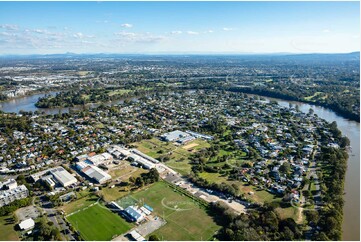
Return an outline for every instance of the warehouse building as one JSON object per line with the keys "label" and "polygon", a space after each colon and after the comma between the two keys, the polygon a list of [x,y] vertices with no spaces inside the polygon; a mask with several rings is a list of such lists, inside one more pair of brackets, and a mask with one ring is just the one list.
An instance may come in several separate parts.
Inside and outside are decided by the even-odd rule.
{"label": "warehouse building", "polygon": [[95,166],[102,165],[110,164],[113,160],[113,158],[111,154],[107,153],[103,153],[101,154],[95,155],[91,157],[89,157],[84,161],[90,164]]}
{"label": "warehouse building", "polygon": [[58,184],[64,187],[67,187],[78,182],[76,178],[70,173],[62,167],[58,165],[58,167],[48,169],[31,175],[32,179],[36,182],[40,179],[42,180],[48,184],[52,187],[56,186],[56,184]]}
{"label": "warehouse building", "polygon": [[93,165],[90,165],[84,162],[77,162],[76,165],[77,169],[87,176],[89,178],[100,184],[104,183],[112,178],[111,177],[111,176],[104,171],[97,167]]}
{"label": "warehouse building", "polygon": [[160,162],[159,161],[147,155],[136,149],[132,149],[131,152],[140,156],[143,158],[156,164]]}
{"label": "warehouse building", "polygon": [[108,148],[108,152],[110,153],[117,158],[123,158],[127,157],[131,154],[129,150],[120,146],[116,145],[114,145],[110,148]]}
{"label": "warehouse building", "polygon": [[50,170],[50,174],[53,176],[56,181],[60,183],[63,187],[67,187],[73,184],[77,183],[77,179],[75,177],[62,167],[58,167]]}
{"label": "warehouse building", "polygon": [[138,155],[133,153],[134,154],[132,154],[127,158],[131,161],[135,162],[140,165],[145,169],[150,169],[155,168],[155,164],[150,161],[147,160]]}
{"label": "warehouse building", "polygon": [[161,139],[165,141],[172,142],[176,141],[182,138],[188,137],[190,136],[189,134],[182,131],[177,130],[170,132],[166,133],[161,136]]}

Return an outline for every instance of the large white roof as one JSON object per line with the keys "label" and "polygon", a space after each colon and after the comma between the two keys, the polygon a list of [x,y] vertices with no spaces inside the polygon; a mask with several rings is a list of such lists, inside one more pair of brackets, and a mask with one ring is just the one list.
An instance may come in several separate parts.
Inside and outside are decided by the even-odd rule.
{"label": "large white roof", "polygon": [[33,219],[32,218],[28,218],[30,219],[27,219],[23,221],[19,224],[20,229],[23,230],[27,230],[35,226],[35,223]]}

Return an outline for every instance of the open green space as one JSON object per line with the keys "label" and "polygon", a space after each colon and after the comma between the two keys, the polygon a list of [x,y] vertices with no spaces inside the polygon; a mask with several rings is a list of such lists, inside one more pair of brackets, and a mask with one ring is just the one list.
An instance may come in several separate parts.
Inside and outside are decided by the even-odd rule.
{"label": "open green space", "polygon": [[66,204],[61,207],[62,210],[67,214],[69,214],[81,209],[87,207],[92,204],[98,201],[99,199],[98,197],[92,194],[90,194],[86,191],[81,191],[83,192],[77,193],[77,195],[79,199],[76,200]]}
{"label": "open green space", "polygon": [[108,188],[110,187],[103,188],[101,191],[102,196],[103,194],[103,198],[106,202],[110,202],[116,200],[129,194],[129,191],[128,187],[122,187],[116,186],[113,188]]}
{"label": "open green space", "polygon": [[299,221],[298,220],[299,213],[298,208],[291,206],[290,207],[284,208],[280,208],[280,207],[275,209],[276,212],[280,218],[281,219],[291,218],[295,220],[295,221]]}
{"label": "open green space", "polygon": [[176,191],[164,182],[158,182],[148,188],[134,194],[132,196],[138,200],[152,206],[156,215],[164,218],[167,222],[165,225],[153,233],[163,240],[209,240],[220,227],[214,222],[213,218],[208,215],[204,207],[200,206],[190,198]]}
{"label": "open green space", "polygon": [[137,149],[146,154],[156,159],[160,159],[161,157],[168,156],[170,160],[166,161],[166,165],[183,175],[189,174],[191,170],[191,164],[189,164],[190,160],[190,156],[195,152],[199,151],[201,149],[206,148],[210,146],[208,142],[203,140],[199,139],[194,140],[186,144],[181,146],[177,146],[170,142],[163,142],[156,138],[151,138],[153,139],[143,140],[133,144]]}
{"label": "open green space", "polygon": [[4,217],[0,217],[0,241],[19,241],[19,239],[18,235],[14,229],[14,227],[16,224],[16,222],[13,216],[2,216]]}
{"label": "open green space", "polygon": [[108,95],[111,96],[119,94],[120,95],[124,94],[129,92],[131,90],[121,89],[117,89],[119,90],[114,90],[109,92]]}
{"label": "open green space", "polygon": [[67,220],[80,232],[81,236],[84,240],[93,241],[107,241],[118,235],[120,235],[126,232],[132,228],[132,224],[128,223],[124,220],[117,214],[112,212],[105,207],[99,204],[96,204],[92,206],[67,217]]}

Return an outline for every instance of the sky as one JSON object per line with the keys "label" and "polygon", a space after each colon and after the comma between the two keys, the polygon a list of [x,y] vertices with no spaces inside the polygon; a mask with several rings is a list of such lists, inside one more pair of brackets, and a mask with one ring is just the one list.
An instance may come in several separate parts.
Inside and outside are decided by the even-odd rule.
{"label": "sky", "polygon": [[47,54],[71,52],[76,53],[114,53],[163,54],[202,53],[206,54],[271,53],[289,52],[294,53],[346,53],[360,50],[360,2],[355,2],[0,2],[0,55],[9,54]]}

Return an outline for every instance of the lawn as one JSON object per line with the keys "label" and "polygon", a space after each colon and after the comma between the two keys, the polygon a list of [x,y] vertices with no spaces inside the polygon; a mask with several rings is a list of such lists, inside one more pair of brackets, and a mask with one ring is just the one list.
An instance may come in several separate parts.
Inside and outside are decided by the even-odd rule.
{"label": "lawn", "polygon": [[[281,199],[272,194],[265,190],[261,190],[256,187],[251,185],[247,185],[240,181],[234,181],[228,180],[228,178],[218,173],[213,173],[201,172],[203,173],[199,173],[199,176],[204,179],[211,183],[217,183],[219,184],[223,182],[229,184],[229,185],[236,184],[239,188],[240,192],[245,195],[245,197],[250,199],[258,203],[270,202],[274,201],[278,201]],[[251,195],[250,196],[249,192],[253,192],[255,194]]]}
{"label": "lawn", "polygon": [[[170,142],[163,142],[156,138],[145,140],[132,144],[140,151],[156,159],[167,154],[169,155],[170,160],[166,162],[167,166],[168,166],[183,175],[189,174],[191,170],[191,165],[188,163],[190,162],[189,158],[191,154],[198,151],[203,148],[209,147],[210,146],[208,142],[200,139],[193,140],[185,145],[181,146],[177,146]],[[188,147],[194,145],[192,148],[183,148]]]}
{"label": "lawn", "polygon": [[107,202],[115,201],[116,200],[129,194],[129,192],[128,188],[124,187],[115,186],[114,188],[109,188],[109,187],[101,189],[101,194],[103,195],[103,199]]}
{"label": "lawn", "polygon": [[214,222],[213,218],[208,215],[204,208],[200,206],[190,198],[175,191],[164,182],[159,182],[146,189],[132,195],[134,198],[147,204],[154,208],[154,212],[159,216],[164,218],[168,223],[153,233],[163,240],[209,240],[220,227]]}
{"label": "lawn", "polygon": [[126,232],[132,228],[132,224],[128,223],[124,220],[117,214],[112,212],[108,209],[100,204],[97,204],[84,210],[78,212],[66,218],[80,233],[81,237],[85,240],[90,241],[107,241],[111,240],[114,236],[120,235]]}
{"label": "lawn", "polygon": [[228,176],[222,176],[222,175],[218,173],[214,173],[202,172],[203,173],[199,173],[199,176],[204,179],[211,183],[220,183],[224,182],[227,183],[231,183],[228,180]]}
{"label": "lawn", "polygon": [[119,94],[121,94],[119,95],[127,93],[131,90],[121,89],[117,89],[119,90],[114,90],[108,93],[109,96],[111,96]]}
{"label": "lawn", "polygon": [[19,241],[19,238],[15,230],[14,231],[14,227],[16,224],[14,219],[13,216],[2,216],[4,217],[0,217],[0,241]]}
{"label": "lawn", "polygon": [[298,217],[299,213],[298,208],[291,206],[287,208],[282,208],[280,207],[275,209],[276,212],[280,218],[281,219],[291,218],[295,220],[296,222],[298,219]]}
{"label": "lawn", "polygon": [[[86,207],[94,203],[99,199],[97,196],[93,195],[88,195],[79,199],[64,205],[60,208],[67,214],[69,214]],[[80,195],[79,193],[76,195]]]}

